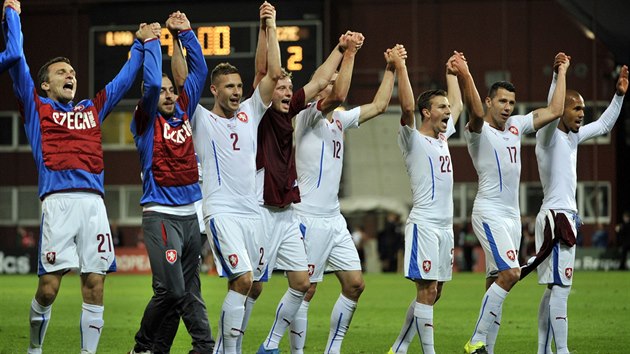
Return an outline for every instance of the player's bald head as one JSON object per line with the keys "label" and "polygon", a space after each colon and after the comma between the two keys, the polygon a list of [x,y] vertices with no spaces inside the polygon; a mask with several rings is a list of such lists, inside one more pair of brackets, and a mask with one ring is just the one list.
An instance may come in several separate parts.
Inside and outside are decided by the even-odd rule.
{"label": "player's bald head", "polygon": [[583,101],[582,97],[577,91],[568,89],[570,90],[566,90],[565,99],[565,108],[577,102]]}

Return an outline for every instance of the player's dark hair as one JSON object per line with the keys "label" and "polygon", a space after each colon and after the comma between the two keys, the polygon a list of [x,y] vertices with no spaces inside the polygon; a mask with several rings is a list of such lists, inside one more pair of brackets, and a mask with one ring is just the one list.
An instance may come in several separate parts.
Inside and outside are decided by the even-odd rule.
{"label": "player's dark hair", "polygon": [[500,87],[510,92],[515,92],[515,88],[513,84],[509,82],[505,81],[498,81],[500,82],[495,82],[490,88],[488,93],[488,97],[493,98]]}
{"label": "player's dark hair", "polygon": [[[144,94],[144,80],[142,80],[141,83],[140,88],[142,97]],[[168,78],[170,80],[169,76],[166,73],[162,73],[162,78]]]}
{"label": "player's dark hair", "polygon": [[422,110],[425,109],[431,110],[431,101],[433,97],[440,96],[447,97],[447,92],[443,90],[439,89],[432,90],[428,90],[421,93],[418,97],[416,104],[421,115],[422,119],[425,117],[422,115]]}
{"label": "player's dark hair", "polygon": [[240,74],[237,68],[234,66],[226,62],[222,63],[217,64],[211,73],[211,82],[214,86],[218,77],[223,75],[236,74]]}
{"label": "player's dark hair", "polygon": [[49,66],[56,63],[61,62],[68,63],[66,64],[72,65],[69,59],[65,57],[56,57],[51,59],[42,66],[39,70],[37,75],[38,81],[37,89],[39,93],[43,96],[47,97],[47,94],[41,88],[41,84],[44,82],[48,82],[49,78],[48,71]]}

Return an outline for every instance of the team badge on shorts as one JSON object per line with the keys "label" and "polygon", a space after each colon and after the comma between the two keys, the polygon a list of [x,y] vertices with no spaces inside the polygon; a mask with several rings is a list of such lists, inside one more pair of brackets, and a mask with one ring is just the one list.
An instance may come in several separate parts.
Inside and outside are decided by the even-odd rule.
{"label": "team badge on shorts", "polygon": [[573,270],[572,268],[566,268],[565,271],[565,276],[569,279],[571,279],[572,278]]}
{"label": "team badge on shorts", "polygon": [[46,255],[46,259],[48,263],[52,265],[55,264],[56,258],[56,252],[47,252]]}
{"label": "team badge on shorts", "polygon": [[231,266],[234,268],[238,265],[238,256],[236,254],[232,254],[228,256],[228,260]]}
{"label": "team badge on shorts", "polygon": [[315,266],[314,264],[308,264],[308,272],[309,276],[312,276],[314,274]]}
{"label": "team badge on shorts", "polygon": [[248,121],[248,117],[246,113],[244,112],[239,112],[237,115],[237,119],[243,122],[243,123],[247,123]]}
{"label": "team badge on shorts", "polygon": [[512,261],[513,261],[517,258],[516,257],[514,250],[511,250],[507,251],[507,257]]}
{"label": "team badge on shorts", "polygon": [[428,273],[431,269],[431,261],[429,260],[424,260],[422,264],[422,267],[425,273]]}
{"label": "team badge on shorts", "polygon": [[173,264],[177,261],[177,250],[171,249],[167,250],[166,249],[165,256],[166,254],[166,259],[168,263]]}
{"label": "team badge on shorts", "polygon": [[509,129],[509,131],[513,134],[518,136],[519,132],[517,127],[514,126],[510,126]]}

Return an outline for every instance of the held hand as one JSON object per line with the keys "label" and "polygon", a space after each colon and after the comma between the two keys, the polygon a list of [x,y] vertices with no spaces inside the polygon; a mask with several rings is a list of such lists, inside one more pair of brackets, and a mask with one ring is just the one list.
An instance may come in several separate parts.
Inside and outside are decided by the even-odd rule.
{"label": "held hand", "polygon": [[272,5],[267,2],[265,2],[260,8],[260,12],[261,26],[266,29],[268,27],[275,27],[276,25],[276,13],[275,9]]}
{"label": "held hand", "polygon": [[148,25],[146,23],[142,23],[139,25],[139,29],[136,32],[136,38],[142,42],[146,39],[145,34],[147,33],[146,29]]}
{"label": "held hand", "polygon": [[405,65],[405,61],[407,57],[407,52],[403,45],[398,44],[392,48],[387,50],[386,54],[393,65],[397,69],[403,68]]}
{"label": "held hand", "polygon": [[2,20],[4,20],[7,6],[8,7],[12,7],[18,14],[21,14],[21,5],[19,1],[17,0],[5,0],[3,5]]}
{"label": "held hand", "polygon": [[555,73],[558,73],[558,69],[562,62],[566,61],[570,61],[571,57],[562,52],[560,52],[555,56],[554,61],[553,69]]}
{"label": "held hand", "polygon": [[158,40],[161,36],[161,25],[157,22],[155,22],[149,25],[150,27],[152,36],[148,38],[158,38]]}
{"label": "held hand", "polygon": [[347,49],[355,53],[362,47],[364,41],[364,37],[361,33],[357,32],[352,32],[347,43]]}
{"label": "held hand", "polygon": [[343,52],[348,48],[349,34],[347,34],[352,32],[348,31],[347,32],[341,35],[340,34],[338,46],[341,50],[341,52]]}
{"label": "held hand", "polygon": [[570,65],[570,56],[565,56],[561,62],[559,64],[557,68],[557,72],[558,74],[562,73],[566,74],[567,71]]}
{"label": "held hand", "polygon": [[166,26],[171,33],[176,33],[180,31],[190,29],[191,27],[190,22],[187,18],[185,14],[178,11],[171,14],[166,22]]}
{"label": "held hand", "polygon": [[628,80],[629,74],[628,67],[624,64],[621,68],[620,75],[618,79],[616,87],[617,89],[617,94],[620,95],[624,95],[627,91],[629,82]]}
{"label": "held hand", "polygon": [[452,68],[453,72],[456,72],[458,76],[461,76],[470,74],[466,59],[463,53],[455,51],[454,52],[453,56],[449,59],[449,62]]}

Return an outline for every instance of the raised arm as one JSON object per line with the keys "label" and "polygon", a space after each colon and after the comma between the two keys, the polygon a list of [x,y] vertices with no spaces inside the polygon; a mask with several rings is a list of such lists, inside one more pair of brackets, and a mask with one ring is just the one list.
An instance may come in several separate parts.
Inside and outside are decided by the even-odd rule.
{"label": "raised arm", "polygon": [[357,32],[354,32],[350,34],[347,48],[344,53],[339,72],[334,84],[333,85],[331,93],[321,101],[319,108],[325,116],[326,115],[331,112],[345,101],[350,87],[355,57],[356,54],[363,44],[364,38],[362,34]]}
{"label": "raised arm", "polygon": [[[563,114],[564,104],[566,92],[566,72],[570,64],[570,57],[565,55],[557,70],[558,71],[555,90],[547,107],[538,109],[533,112],[533,119],[534,129],[537,130],[543,127]],[[562,57],[563,53],[558,53],[555,57]]]}
{"label": "raised arm", "polygon": [[415,103],[413,90],[410,81],[406,65],[406,57],[404,58],[400,55],[397,49],[403,45],[397,45],[392,49],[388,50],[386,54],[390,56],[394,64],[398,81],[398,97],[402,113],[401,114],[401,124],[414,128],[415,126]]}
{"label": "raised arm", "polygon": [[[457,69],[453,66],[453,62],[455,59],[455,54],[450,57],[446,64],[446,76],[448,100],[450,105],[451,116],[453,120],[453,124],[456,125],[457,122],[463,109],[462,97],[457,77]],[[463,53],[458,53],[461,54],[463,58]]]}
{"label": "raised arm", "polygon": [[[538,131],[536,134],[537,140],[537,144],[544,146],[546,146],[550,143],[554,133],[557,128],[561,118],[552,120],[551,122],[540,129]],[[558,69],[561,63],[566,60],[571,60],[563,53],[558,53],[554,59],[552,82],[549,91],[547,101],[550,105],[556,88],[558,75]]]}
{"label": "raised arm", "polygon": [[258,35],[258,39],[255,57],[255,71],[256,69],[253,85],[254,89],[258,85],[267,72],[267,53],[266,18],[264,17],[264,13],[265,5],[270,3],[266,1],[259,7],[260,15],[260,26]]}
{"label": "raised arm", "polygon": [[[157,114],[157,110],[162,84],[162,59],[161,46],[159,40],[153,40],[144,43],[143,76],[143,84],[142,97],[133,115],[132,133],[135,135],[142,135],[153,122]],[[139,32],[151,29],[151,26],[143,23],[138,31]],[[142,37],[146,34],[138,33],[137,37]]]}
{"label": "raised arm", "polygon": [[579,130],[578,134],[580,143],[593,137],[609,133],[612,129],[618,118],[623,105],[623,100],[628,88],[628,77],[629,73],[627,65],[623,65],[616,85],[616,92],[610,104],[607,108],[597,120],[586,125]]}
{"label": "raised arm", "polygon": [[266,27],[267,49],[267,71],[265,75],[261,80],[258,87],[262,101],[265,105],[270,105],[272,97],[277,81],[281,78],[282,74],[279,45],[277,37],[276,18],[276,13],[275,8],[268,3],[265,2],[262,6],[261,17],[265,19]]}
{"label": "raised arm", "polygon": [[465,57],[460,52],[454,52],[454,58],[451,64],[454,67],[458,74],[458,81],[462,88],[464,102],[468,111],[469,120],[467,124],[469,131],[480,133],[483,126],[484,108],[473,78],[469,70]]}
{"label": "raised arm", "polygon": [[139,70],[142,65],[144,56],[143,49],[144,44],[153,40],[157,40],[160,34],[160,25],[157,23],[153,23],[144,27],[140,26],[140,30],[136,32],[137,39],[131,47],[131,55],[120,71],[112,81],[107,84],[105,88],[97,93],[93,101],[99,113],[99,118],[102,122],[115,106],[125,95],[135,81],[136,76]]}
{"label": "raised arm", "polygon": [[[184,83],[188,75],[188,68],[183,51],[183,47],[179,37],[180,30],[178,28],[181,23],[188,20],[186,19],[184,14],[179,11],[170,14],[166,22],[166,26],[170,33],[173,44],[173,52],[171,60],[171,69],[173,76],[173,84],[177,90],[178,94],[182,92],[184,85]],[[190,23],[187,27],[190,28]]]}
{"label": "raised arm", "polygon": [[339,42],[331,52],[325,62],[317,68],[310,81],[304,86],[305,98],[305,103],[310,101],[321,91],[327,86],[343,58],[343,53],[345,52],[350,35],[347,33],[340,35]]}
{"label": "raised arm", "polygon": [[191,25],[185,14],[180,12],[175,12],[167,21],[167,26],[172,33],[176,31],[179,40],[187,52],[186,61],[187,65],[185,65],[189,71],[183,84],[183,89],[179,90],[179,96],[178,100],[182,108],[187,110],[188,115],[191,119],[201,96],[208,72],[208,68],[205,59],[203,55],[201,46],[196,36],[191,29]]}
{"label": "raised arm", "polygon": [[361,106],[359,120],[359,125],[383,113],[387,108],[392,94],[395,78],[395,67],[394,60],[390,52],[395,51],[397,56],[402,60],[406,60],[407,54],[405,48],[401,45],[397,45],[397,46],[384,52],[384,56],[386,61],[386,68],[379,88],[372,102]]}
{"label": "raised arm", "polygon": [[6,45],[6,49],[2,52],[0,52],[0,72],[4,71],[15,64],[23,55],[23,39],[21,31],[21,25],[19,16],[21,9],[19,1],[15,0],[5,0],[3,7],[2,19],[3,21],[3,29]]}

